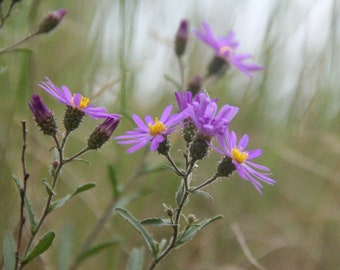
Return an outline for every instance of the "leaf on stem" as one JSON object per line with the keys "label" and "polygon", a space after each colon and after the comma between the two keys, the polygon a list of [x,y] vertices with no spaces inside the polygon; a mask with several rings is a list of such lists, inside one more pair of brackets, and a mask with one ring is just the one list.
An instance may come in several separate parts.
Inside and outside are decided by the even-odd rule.
{"label": "leaf on stem", "polygon": [[220,215],[219,215],[212,218],[206,219],[196,224],[191,225],[191,226],[186,228],[184,231],[180,232],[178,239],[176,243],[176,248],[184,244],[193,239],[194,236],[201,230],[209,224],[223,217]]}
{"label": "leaf on stem", "polygon": [[116,198],[119,197],[121,192],[120,191],[118,185],[118,181],[115,167],[112,165],[108,165],[109,180],[112,187],[114,197]]}
{"label": "leaf on stem", "polygon": [[55,237],[55,233],[53,231],[49,231],[40,239],[38,243],[33,249],[30,253],[27,254],[22,263],[24,265],[36,257],[40,255],[48,249],[52,244]]}
{"label": "leaf on stem", "polygon": [[90,189],[91,189],[96,186],[95,183],[88,183],[84,185],[79,187],[71,194],[69,194],[60,199],[55,201],[51,204],[49,208],[49,212],[51,212],[61,207],[70,199],[76,195],[77,195]]}
{"label": "leaf on stem", "polygon": [[118,208],[115,210],[126,220],[139,232],[144,239],[153,256],[156,257],[157,253],[157,250],[155,242],[152,238],[150,234],[148,232],[139,222],[136,218],[129,213],[126,209]]}
{"label": "leaf on stem", "polygon": [[80,254],[77,259],[79,262],[84,260],[85,259],[95,255],[101,251],[105,249],[115,245],[119,243],[121,241],[117,240],[111,240],[113,241],[109,241],[101,243],[90,248]]}
{"label": "leaf on stem", "polygon": [[164,226],[177,226],[177,225],[172,223],[170,219],[166,218],[159,218],[153,217],[155,218],[148,218],[141,221],[140,224],[144,225],[159,226],[159,227]]}
{"label": "leaf on stem", "polygon": [[56,194],[52,187],[51,187],[50,183],[48,183],[46,179],[43,179],[42,182],[45,187],[46,191],[47,191],[48,195],[54,195]]}
{"label": "leaf on stem", "polygon": [[131,253],[129,258],[126,270],[143,270],[144,258],[144,248],[138,248],[140,249],[134,248]]}
{"label": "leaf on stem", "polygon": [[15,263],[16,259],[15,257],[16,249],[14,240],[12,235],[10,232],[6,231],[3,236],[3,253],[4,263],[5,269],[10,270],[14,270],[15,268]]}
{"label": "leaf on stem", "polygon": [[213,201],[213,197],[207,192],[200,190],[194,190],[196,191],[192,191],[191,193],[196,195],[203,196],[203,197],[212,201]]}

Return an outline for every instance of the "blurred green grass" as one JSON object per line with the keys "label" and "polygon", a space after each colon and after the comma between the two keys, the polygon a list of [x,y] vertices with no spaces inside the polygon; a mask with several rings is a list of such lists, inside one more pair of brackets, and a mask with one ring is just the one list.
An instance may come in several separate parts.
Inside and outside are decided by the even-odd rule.
{"label": "blurred green grass", "polygon": [[[210,96],[219,97],[219,104],[229,103],[241,108],[231,126],[238,134],[249,133],[251,147],[265,149],[260,162],[271,168],[277,183],[274,187],[265,187],[263,196],[259,196],[250,184],[239,179],[236,175],[230,180],[219,181],[209,189],[214,196],[214,202],[194,197],[185,213],[194,213],[200,220],[222,213],[225,218],[208,227],[189,244],[174,252],[165,260],[159,269],[253,269],[230,226],[235,223],[239,225],[252,253],[266,269],[337,269],[340,262],[338,254],[340,247],[339,197],[340,181],[338,166],[340,161],[339,86],[339,17],[339,3],[335,0],[330,5],[326,26],[327,37],[321,42],[322,48],[315,51],[309,41],[304,18],[291,15],[301,11],[294,3],[276,1],[269,14],[255,57],[256,61],[264,64],[265,70],[251,80],[235,70],[208,88]],[[61,7],[67,8],[68,13],[58,28],[48,35],[40,36],[13,52],[0,55],[0,87],[2,95],[0,110],[1,129],[0,134],[0,237],[7,230],[13,231],[18,221],[18,193],[10,175],[22,176],[20,158],[22,143],[20,120],[27,119],[29,136],[27,155],[28,170],[31,174],[29,188],[33,206],[39,213],[43,203],[44,190],[40,179],[48,177],[46,160],[50,160],[51,155],[48,151],[52,143],[48,137],[44,137],[36,127],[26,103],[33,93],[40,94],[54,112],[61,126],[63,107],[36,86],[46,75],[57,85],[65,84],[71,89],[92,97],[107,83],[118,80],[95,99],[96,104],[105,105],[110,111],[127,115],[115,134],[121,134],[132,126],[128,118],[132,113],[157,115],[169,101],[175,104],[172,94],[174,87],[163,78],[164,72],[178,78],[171,42],[181,16],[169,8],[162,21],[155,21],[158,13],[163,14],[163,7],[155,1],[86,1],[82,4],[68,1],[36,1],[21,1],[0,33],[0,46],[4,47],[23,37],[36,26],[45,13]],[[51,228],[56,231],[57,239],[52,249],[26,269],[43,269],[43,264],[49,269],[64,269],[60,261],[61,239],[66,239],[71,258],[81,247],[83,241],[112,198],[106,166],[112,163],[117,169],[119,181],[126,182],[143,153],[125,155],[126,147],[110,142],[100,150],[86,155],[89,165],[79,162],[65,167],[58,191],[61,196],[85,182],[96,181],[96,188],[76,198],[48,218],[43,229]],[[119,217],[115,216],[105,226],[100,235],[101,240],[121,238],[122,242],[82,264],[79,269],[124,269],[129,253],[133,247],[144,245],[138,234]],[[178,181],[169,171],[143,176],[132,184],[130,190],[151,189],[151,193],[130,204],[127,209],[140,218],[163,215],[161,203],[172,204]],[[201,20],[210,20],[217,32],[223,34],[243,18],[242,8],[253,1],[245,1],[238,5],[230,1],[215,1],[214,5],[202,1],[201,6],[192,1],[177,12],[189,19],[192,27],[198,28]],[[212,53],[191,36],[187,59],[188,80],[198,73],[202,74]],[[80,149],[96,124],[90,119],[86,119],[81,128],[72,135],[69,154]],[[209,160],[202,162],[194,179],[203,179],[213,173],[218,156],[211,153]],[[147,156],[147,163],[151,165],[166,163],[163,158],[154,153]],[[163,6],[176,8],[181,5],[180,1],[165,1]],[[168,230],[150,230],[158,237],[170,234]],[[218,10],[227,10],[228,16],[221,18],[213,14]],[[305,30],[306,39],[295,39],[294,33]],[[302,48],[299,58],[295,58],[297,48]],[[292,58],[285,48],[292,46]],[[160,57],[162,68],[156,67]]]}

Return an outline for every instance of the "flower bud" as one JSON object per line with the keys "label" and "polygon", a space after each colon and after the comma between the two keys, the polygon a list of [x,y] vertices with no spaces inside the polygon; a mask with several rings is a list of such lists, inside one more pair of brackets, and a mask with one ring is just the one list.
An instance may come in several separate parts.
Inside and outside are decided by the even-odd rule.
{"label": "flower bud", "polygon": [[184,54],[186,46],[188,39],[188,34],[189,36],[188,29],[188,21],[186,20],[182,20],[177,31],[175,38],[175,52],[178,57],[180,57]]}
{"label": "flower bud", "polygon": [[59,9],[55,11],[46,15],[41,22],[37,31],[37,34],[40,34],[47,33],[54,29],[61,21],[66,13],[66,10],[64,9]]}
{"label": "flower bud", "polygon": [[88,148],[91,149],[99,149],[103,144],[109,140],[112,134],[118,125],[121,119],[113,117],[107,117],[104,122],[98,126],[90,136],[88,140]]}
{"label": "flower bud", "polygon": [[81,123],[84,116],[85,116],[85,112],[77,108],[75,108],[71,106],[67,106],[65,113],[63,122],[66,130],[68,132],[70,132],[78,128]]}
{"label": "flower bud", "polygon": [[201,76],[196,76],[188,83],[188,87],[187,91],[190,91],[192,93],[193,97],[197,95],[201,90],[202,88],[203,80]]}
{"label": "flower bud", "polygon": [[236,169],[235,165],[232,162],[232,158],[228,157],[225,157],[218,163],[217,168],[217,176],[220,177],[227,177],[235,171]]}
{"label": "flower bud", "polygon": [[45,135],[55,136],[57,131],[57,126],[54,118],[52,113],[42,101],[39,95],[33,95],[32,97],[32,101],[28,103],[31,110],[34,116],[35,120],[42,131]]}
{"label": "flower bud", "polygon": [[183,120],[184,126],[182,132],[183,137],[186,143],[191,143],[193,140],[195,136],[197,130],[195,126],[192,122],[190,118],[187,118]]}
{"label": "flower bud", "polygon": [[189,214],[188,217],[188,223],[191,225],[197,221],[198,221],[198,220],[194,214]]}
{"label": "flower bud", "polygon": [[206,77],[208,77],[212,75],[220,76],[224,74],[227,70],[229,66],[229,65],[228,61],[224,58],[223,57],[215,56],[210,63],[208,67],[208,73]]}

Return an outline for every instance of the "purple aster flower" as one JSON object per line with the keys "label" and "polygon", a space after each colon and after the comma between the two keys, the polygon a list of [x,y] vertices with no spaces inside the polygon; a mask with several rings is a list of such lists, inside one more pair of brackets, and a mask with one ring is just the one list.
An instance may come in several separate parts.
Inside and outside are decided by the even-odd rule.
{"label": "purple aster flower", "polygon": [[91,149],[97,149],[101,147],[104,143],[108,141],[120,122],[120,118],[116,117],[107,117],[104,122],[99,125],[90,136],[88,140],[88,148]]}
{"label": "purple aster flower", "polygon": [[262,154],[262,149],[250,150],[245,150],[248,144],[249,140],[248,135],[243,135],[238,144],[237,141],[237,137],[235,132],[233,130],[230,134],[229,130],[224,137],[218,137],[217,140],[220,148],[212,146],[214,150],[221,154],[225,156],[219,165],[218,170],[218,176],[228,176],[232,171],[236,170],[240,177],[246,181],[250,181],[257,191],[262,194],[262,190],[263,186],[260,181],[264,182],[270,185],[276,184],[276,181],[268,177],[271,173],[269,168],[250,161],[251,160],[258,157]]}
{"label": "purple aster flower", "polygon": [[76,93],[72,95],[70,91],[67,87],[63,85],[61,89],[54,85],[49,78],[45,77],[48,82],[42,82],[38,85],[55,98],[60,102],[76,110],[80,110],[94,119],[112,117],[118,118],[122,115],[107,113],[105,107],[95,107],[95,105],[90,103],[90,99],[81,95],[80,93]]}
{"label": "purple aster flower", "polygon": [[44,104],[39,95],[33,95],[32,97],[32,101],[28,103],[30,108],[39,127],[40,127],[44,134],[54,136],[56,135],[57,129],[56,123],[52,113],[45,104]]}
{"label": "purple aster flower", "polygon": [[172,105],[168,105],[164,110],[159,120],[157,117],[153,120],[151,116],[147,115],[145,118],[145,124],[140,117],[135,114],[132,117],[137,126],[133,131],[127,131],[125,135],[115,137],[119,144],[133,144],[134,146],[130,147],[127,151],[127,153],[131,153],[137,151],[151,141],[150,147],[150,151],[155,151],[159,149],[160,144],[164,142],[169,134],[173,132],[175,127],[183,118],[183,114],[175,114],[171,115]]}
{"label": "purple aster flower", "polygon": [[222,107],[218,113],[217,110],[217,99],[211,100],[205,93],[201,93],[196,95],[192,103],[188,107],[185,113],[190,118],[192,122],[200,133],[209,140],[215,136],[222,136],[226,133],[228,126],[230,122],[238,112],[239,108],[231,106],[227,104]]}
{"label": "purple aster flower", "polygon": [[[249,54],[236,54],[236,50],[239,44],[235,39],[235,32],[231,31],[226,37],[215,37],[208,23],[204,22],[202,24],[203,31],[201,33],[197,30],[194,31],[195,35],[202,41],[214,49],[217,58],[225,60],[228,63],[234,66],[242,72],[249,77],[253,77],[253,72],[264,69],[261,66],[251,63],[245,61],[253,57]],[[215,64],[219,64],[216,61]]]}

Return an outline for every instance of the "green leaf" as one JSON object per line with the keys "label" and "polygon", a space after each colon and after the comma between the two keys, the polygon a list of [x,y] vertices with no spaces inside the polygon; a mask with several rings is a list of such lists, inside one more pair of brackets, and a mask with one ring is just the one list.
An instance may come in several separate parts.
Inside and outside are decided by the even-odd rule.
{"label": "green leaf", "polygon": [[27,211],[28,217],[29,217],[31,230],[32,232],[35,231],[37,225],[37,221],[35,220],[35,216],[33,211],[32,206],[27,196],[25,194],[25,207]]}
{"label": "green leaf", "polygon": [[178,226],[174,224],[172,224],[170,219],[164,218],[149,218],[141,221],[140,224],[144,225],[161,226]]}
{"label": "green leaf", "polygon": [[178,207],[181,203],[181,202],[184,192],[184,182],[182,181],[178,188],[178,189],[175,195],[175,199]]}
{"label": "green leaf", "polygon": [[62,198],[53,202],[50,206],[49,208],[49,212],[51,212],[61,207],[69,200],[74,196],[79,194],[92,188],[96,186],[95,185],[94,183],[88,183],[84,185],[79,187],[71,194],[66,195]]}
{"label": "green leaf", "polygon": [[19,178],[15,176],[12,176],[13,180],[14,180],[19,191],[20,192],[23,188],[23,186]]}
{"label": "green leaf", "polygon": [[[28,216],[30,221],[31,231],[35,231],[34,230],[37,224],[32,208],[31,204],[28,198],[25,193],[25,198],[24,198],[26,210],[27,210]],[[20,193],[22,189],[23,191],[23,187],[21,182],[19,178],[15,176],[12,176],[16,184],[19,191]]]}
{"label": "green leaf", "polygon": [[129,258],[126,270],[143,270],[144,258],[144,248],[138,248],[140,249],[134,248],[131,253]]}
{"label": "green leaf", "polygon": [[73,196],[69,194],[60,199],[53,202],[50,206],[48,210],[48,212],[50,212],[54,211],[59,208],[63,206],[63,205]]}
{"label": "green leaf", "polygon": [[205,227],[212,222],[221,218],[223,217],[219,215],[212,218],[206,219],[205,219],[199,223],[195,224],[192,225],[185,230],[180,233],[178,239],[176,243],[176,247],[178,247],[184,244],[193,239],[194,236],[201,230]]}
{"label": "green leaf", "polygon": [[155,243],[151,236],[143,226],[139,223],[137,219],[133,216],[126,210],[121,208],[117,208],[116,211],[126,220],[139,232],[144,239],[148,247],[154,256],[158,255],[157,254],[156,244]]}
{"label": "green leaf", "polygon": [[38,243],[33,249],[24,259],[22,263],[23,263],[23,265],[27,264],[30,261],[36,257],[40,255],[48,249],[52,244],[55,237],[55,233],[53,231],[49,231],[40,239]]}
{"label": "green leaf", "polygon": [[111,240],[113,241],[104,242],[97,245],[83,252],[78,256],[78,260],[79,262],[85,259],[95,255],[99,252],[107,248],[115,245],[119,243],[121,241],[117,240]]}
{"label": "green leaf", "polygon": [[109,178],[112,188],[114,197],[116,198],[120,196],[120,191],[118,187],[118,181],[116,171],[113,165],[109,165],[108,168]]}
{"label": "green leaf", "polygon": [[54,195],[56,194],[54,190],[52,188],[50,184],[51,183],[48,183],[46,179],[43,179],[42,182],[44,185],[48,194],[50,195]]}
{"label": "green leaf", "polygon": [[76,191],[70,196],[72,197],[83,192],[93,188],[97,185],[96,184],[91,182],[91,183],[84,184],[84,185],[77,188]]}
{"label": "green leaf", "polygon": [[210,200],[213,201],[213,197],[207,192],[200,190],[196,190],[192,192],[191,193],[193,194],[205,197],[205,198]]}
{"label": "green leaf", "polygon": [[5,269],[10,270],[14,270],[15,268],[16,254],[15,256],[16,250],[15,243],[12,235],[10,232],[6,231],[3,236],[3,254]]}

